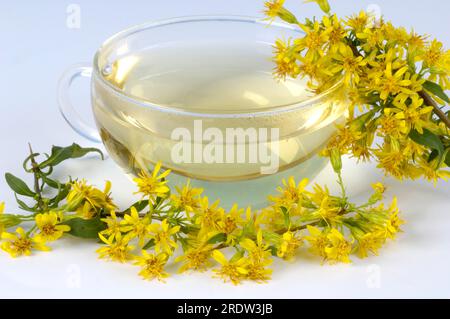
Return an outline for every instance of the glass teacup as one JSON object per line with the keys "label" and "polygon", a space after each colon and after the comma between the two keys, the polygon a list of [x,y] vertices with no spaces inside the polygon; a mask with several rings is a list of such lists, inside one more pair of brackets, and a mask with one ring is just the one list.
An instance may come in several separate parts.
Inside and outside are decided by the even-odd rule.
{"label": "glass teacup", "polygon": [[[293,175],[297,180],[305,177],[312,178],[320,172],[328,160],[317,155],[335,131],[337,122],[343,119],[347,103],[342,83],[335,83],[326,91],[317,95],[308,90],[304,79],[289,79],[280,82],[273,78],[272,46],[277,38],[299,37],[300,30],[288,25],[263,21],[254,18],[227,16],[200,16],[178,18],[140,25],[116,34],[104,43],[96,54],[92,66],[78,66],[68,71],[61,79],[59,93],[60,108],[66,120],[77,132],[93,141],[102,141],[111,157],[129,176],[136,176],[141,170],[150,170],[159,161],[165,169],[173,170],[168,183],[173,186],[183,184],[190,178],[192,187],[201,187],[211,199],[221,198],[222,205],[229,206],[233,203],[260,207],[265,204],[267,195],[273,192],[283,179]],[[79,76],[92,76],[91,85],[92,106],[97,129],[91,128],[80,119],[68,100],[68,91],[73,79]]]}

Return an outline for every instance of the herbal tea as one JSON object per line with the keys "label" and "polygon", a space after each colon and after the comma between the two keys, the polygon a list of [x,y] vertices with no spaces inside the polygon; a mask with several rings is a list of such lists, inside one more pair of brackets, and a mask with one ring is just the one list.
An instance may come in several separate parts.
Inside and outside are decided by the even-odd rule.
{"label": "herbal tea", "polygon": [[[164,168],[172,169],[178,175],[192,178],[207,190],[220,194],[220,190],[230,189],[238,198],[241,191],[239,185],[256,189],[269,183],[272,188],[286,175],[313,176],[319,171],[325,161],[314,156],[324,145],[334,131],[336,122],[343,116],[345,105],[335,97],[309,104],[291,111],[287,107],[314,99],[314,94],[307,88],[305,80],[300,79],[274,80],[272,72],[272,46],[266,43],[238,43],[222,45],[218,43],[181,43],[177,42],[150,48],[136,53],[125,55],[103,67],[103,77],[111,85],[132,98],[127,104],[106,92],[104,87],[97,85],[93,99],[93,107],[97,124],[108,151],[127,173],[135,174],[161,160]],[[133,99],[146,102],[148,106],[132,104]]]}

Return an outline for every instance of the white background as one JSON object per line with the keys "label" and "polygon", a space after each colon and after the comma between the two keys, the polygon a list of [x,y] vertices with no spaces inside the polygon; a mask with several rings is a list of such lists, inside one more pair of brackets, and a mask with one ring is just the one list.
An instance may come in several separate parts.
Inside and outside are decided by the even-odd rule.
{"label": "white background", "polygon": [[[387,178],[388,196],[397,195],[403,215],[408,222],[398,240],[387,245],[381,252],[381,256],[362,260],[355,259],[352,265],[323,266],[316,260],[303,257],[292,263],[277,262],[274,267],[273,280],[266,284],[245,283],[237,287],[210,278],[210,274],[174,275],[165,284],[140,280],[137,267],[98,260],[95,250],[98,246],[88,241],[66,238],[53,245],[54,251],[26,258],[12,259],[0,251],[0,297],[65,297],[206,298],[245,298],[386,297],[450,297],[450,208],[450,190],[447,183],[441,182],[436,186],[420,181],[403,183]],[[73,1],[2,1],[0,8],[0,173],[11,172],[22,177],[21,162],[27,153],[27,143],[31,142],[35,150],[48,151],[52,145],[67,145],[75,141],[86,146],[90,144],[75,134],[65,123],[57,110],[56,99],[56,87],[59,76],[69,65],[82,61],[90,61],[99,45],[110,35],[129,26],[150,20],[197,14],[231,14],[259,16],[263,5],[260,0],[217,0]],[[335,11],[342,16],[376,5],[386,17],[398,25],[415,28],[420,33],[433,34],[448,46],[450,42],[448,15],[450,2],[442,0],[377,1],[331,0]],[[111,160],[102,162],[95,158],[68,162],[56,173],[87,178],[101,188],[105,179],[113,180],[113,197],[124,207],[133,200],[126,196],[135,189]],[[369,193],[370,183],[383,179],[373,164],[358,164],[348,159],[344,164],[344,176],[353,200],[362,200]],[[74,100],[89,120],[88,81],[82,81],[75,86]],[[71,29],[66,26],[66,8],[73,2],[81,7],[81,29]],[[301,17],[320,13],[313,4],[302,4],[300,0],[286,0],[287,5]],[[7,211],[17,211],[14,198],[3,179],[0,179],[0,199],[6,201]],[[333,185],[334,178],[328,166],[315,181]]]}

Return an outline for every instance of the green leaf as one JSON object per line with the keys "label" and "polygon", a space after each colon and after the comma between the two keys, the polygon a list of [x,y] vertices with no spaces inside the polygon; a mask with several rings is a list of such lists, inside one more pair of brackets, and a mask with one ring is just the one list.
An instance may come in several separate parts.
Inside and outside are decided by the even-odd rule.
{"label": "green leaf", "polygon": [[34,197],[36,194],[29,188],[25,182],[10,173],[5,173],[5,178],[7,183],[13,191],[20,195],[31,197]]}
{"label": "green leaf", "polygon": [[444,147],[440,139],[437,135],[426,129],[423,129],[423,134],[421,134],[415,130],[411,130],[410,134],[409,132],[409,137],[415,142],[422,145],[426,146],[438,152],[439,160],[440,161],[441,160],[444,153]]}
{"label": "green leaf", "polygon": [[142,249],[145,250],[147,250],[151,248],[155,245],[155,241],[154,239],[150,239],[143,247]]}
{"label": "green leaf", "polygon": [[447,103],[450,103],[450,99],[449,98],[444,91],[441,86],[435,83],[430,81],[426,81],[423,85],[423,88],[427,91],[433,94],[443,100]]}
{"label": "green leaf", "polygon": [[214,244],[218,243],[223,242],[227,239],[227,235],[224,233],[218,233],[210,238],[207,242],[209,244]]}
{"label": "green leaf", "polygon": [[449,168],[450,166],[450,152],[447,152],[447,154],[445,159],[445,163]]}
{"label": "green leaf", "polygon": [[290,218],[289,213],[286,207],[282,206],[281,205],[281,210],[283,214],[284,218],[284,223],[286,227],[289,227],[290,225]]}
{"label": "green leaf", "polygon": [[15,197],[18,204],[21,209],[29,212],[35,212],[35,209],[31,207],[30,207],[24,202],[17,197],[17,194],[15,194]]}
{"label": "green leaf", "polygon": [[88,220],[80,218],[73,218],[66,221],[61,224],[70,226],[71,230],[68,233],[74,236],[82,238],[91,239],[98,239],[98,233],[103,230],[107,228],[107,225],[97,217],[98,218],[88,219]]}
{"label": "green leaf", "polygon": [[100,154],[102,159],[104,158],[102,153],[99,149],[95,148],[83,148],[77,144],[73,143],[71,146],[65,147],[53,146],[49,158],[40,164],[39,167],[42,168],[49,166],[55,166],[60,163],[68,159],[80,158],[87,154],[91,152],[96,152]]}

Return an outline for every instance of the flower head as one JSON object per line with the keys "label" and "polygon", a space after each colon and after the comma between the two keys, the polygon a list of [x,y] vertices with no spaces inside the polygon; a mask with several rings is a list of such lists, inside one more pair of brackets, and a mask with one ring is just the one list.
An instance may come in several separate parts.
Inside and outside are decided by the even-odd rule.
{"label": "flower head", "polygon": [[103,258],[118,262],[123,263],[131,259],[131,255],[130,253],[135,247],[128,244],[128,238],[124,237],[119,234],[114,236],[113,234],[107,238],[101,234],[99,234],[99,238],[108,246],[97,249],[97,253],[99,254],[99,258]]}
{"label": "flower head", "polygon": [[40,238],[32,238],[25,232],[23,228],[19,227],[16,230],[17,235],[12,233],[4,232],[1,234],[1,238],[5,240],[1,245],[1,249],[10,254],[13,258],[23,255],[30,256],[33,249],[44,251],[48,251],[51,249],[45,245]]}
{"label": "flower head", "polygon": [[160,251],[164,252],[169,255],[173,254],[173,249],[177,248],[177,244],[172,237],[180,230],[180,226],[169,227],[170,226],[166,218],[160,224],[156,223],[149,225],[150,237],[154,239],[155,243],[155,251],[159,253]]}
{"label": "flower head", "polygon": [[186,271],[190,269],[197,271],[204,271],[210,265],[210,261],[209,261],[213,247],[210,245],[198,245],[188,249],[184,254],[176,258],[174,262],[179,262],[183,263],[179,270],[180,273]]}
{"label": "flower head", "polygon": [[337,230],[333,228],[327,235],[327,238],[330,244],[325,247],[326,258],[331,262],[339,262],[350,263],[349,255],[352,250],[352,244],[347,241],[342,233]]}
{"label": "flower head", "polygon": [[126,232],[127,239],[138,238],[139,242],[139,246],[143,246],[145,243],[145,241],[149,235],[150,227],[150,218],[146,216],[141,219],[138,212],[135,207],[131,207],[130,214],[125,214],[124,219],[120,223],[121,226],[119,231]]}
{"label": "flower head", "polygon": [[38,214],[35,218],[36,224],[40,231],[36,238],[44,242],[54,241],[58,239],[62,236],[64,232],[70,231],[70,227],[67,225],[61,225],[58,216],[55,212],[48,212],[50,213]]}
{"label": "flower head", "polygon": [[135,256],[134,259],[136,260],[135,265],[141,266],[141,270],[139,273],[140,276],[147,280],[158,279],[156,280],[162,281],[170,275],[164,271],[164,267],[166,264],[168,259],[168,255],[163,253],[157,254],[150,254],[146,251],[142,249],[142,256]]}
{"label": "flower head", "polygon": [[171,194],[171,200],[173,204],[174,208],[178,209],[181,211],[185,211],[188,215],[192,212],[198,209],[200,205],[200,196],[204,189],[198,188],[194,188],[190,186],[190,180],[188,180],[187,184],[180,188],[176,186],[177,194]]}
{"label": "flower head", "polygon": [[293,233],[294,232],[288,231],[282,235],[282,239],[277,251],[277,253],[278,257],[283,258],[287,260],[292,260],[294,257],[298,248],[302,245],[302,240]]}
{"label": "flower head", "polygon": [[246,268],[248,262],[245,257],[232,258],[231,260],[227,260],[223,253],[218,250],[214,250],[212,253],[212,257],[221,265],[221,268],[214,270],[218,277],[223,278],[224,282],[228,280],[232,282],[233,284],[237,285],[248,274],[248,270]]}
{"label": "flower head", "polygon": [[155,166],[152,173],[150,175],[147,171],[143,170],[138,176],[132,180],[137,184],[139,191],[136,193],[140,193],[144,196],[149,196],[149,198],[160,197],[165,197],[170,190],[165,179],[170,173],[170,170],[167,170],[162,173],[158,175],[161,168],[161,162],[158,162]]}

